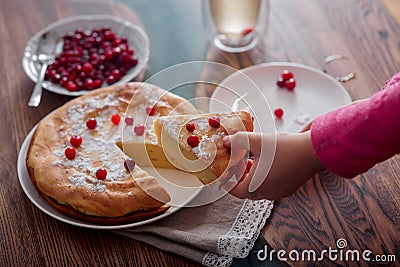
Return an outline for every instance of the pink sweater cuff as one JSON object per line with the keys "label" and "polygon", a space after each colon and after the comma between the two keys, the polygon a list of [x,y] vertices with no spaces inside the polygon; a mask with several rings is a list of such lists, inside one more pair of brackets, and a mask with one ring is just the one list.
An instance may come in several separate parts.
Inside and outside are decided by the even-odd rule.
{"label": "pink sweater cuff", "polygon": [[400,152],[400,72],[385,84],[384,89],[380,91],[368,99],[358,103],[341,108],[320,116],[313,123],[311,129],[311,140],[314,148],[314,152],[326,168],[343,177],[351,178],[366,171],[377,163],[385,160]]}

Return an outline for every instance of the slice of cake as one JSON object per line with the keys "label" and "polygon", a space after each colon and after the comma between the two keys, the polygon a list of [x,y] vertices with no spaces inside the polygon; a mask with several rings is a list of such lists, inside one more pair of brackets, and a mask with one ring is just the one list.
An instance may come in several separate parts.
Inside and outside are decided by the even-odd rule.
{"label": "slice of cake", "polygon": [[[225,178],[230,172],[230,166],[234,166],[237,160],[246,156],[247,151],[243,151],[243,155],[236,155],[232,158],[230,149],[224,147],[222,140],[224,136],[232,134],[239,131],[253,131],[253,117],[247,112],[241,111],[236,112],[200,114],[190,115],[182,115],[158,117],[154,122],[154,133],[156,134],[159,145],[163,148],[163,153],[162,158],[166,158],[173,167],[192,173],[204,184],[208,184],[221,177]],[[161,154],[160,150],[156,153]]]}

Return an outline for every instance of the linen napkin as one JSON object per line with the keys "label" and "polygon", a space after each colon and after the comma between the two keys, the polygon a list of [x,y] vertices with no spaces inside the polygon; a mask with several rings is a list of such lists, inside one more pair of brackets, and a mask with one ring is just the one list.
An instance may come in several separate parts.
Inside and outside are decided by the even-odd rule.
{"label": "linen napkin", "polygon": [[[120,230],[115,230],[114,232],[149,244],[164,250],[183,256],[207,266],[229,266],[232,262],[234,257],[243,258],[247,256],[252,248],[273,208],[273,202],[268,200],[261,200],[257,201],[247,200],[242,200],[228,194],[209,204],[197,207],[183,208],[173,214],[162,219],[146,225]],[[205,196],[200,193],[200,198]]]}

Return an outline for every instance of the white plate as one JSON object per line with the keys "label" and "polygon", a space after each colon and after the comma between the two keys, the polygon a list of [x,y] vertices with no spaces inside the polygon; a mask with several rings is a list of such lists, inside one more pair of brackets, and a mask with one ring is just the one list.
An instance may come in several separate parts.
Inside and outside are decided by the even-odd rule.
{"label": "white plate", "polygon": [[[267,63],[249,67],[236,72],[225,79],[216,89],[212,95],[209,108],[211,112],[245,109],[251,111],[256,119],[262,125],[255,125],[256,131],[278,131],[298,132],[310,121],[320,115],[344,105],[351,103],[351,97],[343,86],[332,77],[314,68],[300,64],[283,62],[278,62],[274,63]],[[276,82],[281,73],[285,69],[292,71],[295,77],[296,83],[296,88],[292,91],[277,87]],[[275,119],[271,112],[278,108],[283,109],[284,115],[282,119]]]}
{"label": "white plate", "polygon": [[[82,227],[97,229],[120,229],[138,226],[150,223],[170,215],[186,205],[198,195],[202,189],[202,186],[198,180],[194,176],[180,171],[172,170],[166,170],[158,169],[157,172],[153,170],[144,168],[147,171],[157,179],[161,185],[167,190],[171,197],[171,203],[174,203],[164,214],[145,220],[133,223],[110,225],[104,225],[96,224],[77,219],[75,219],[61,213],[53,207],[41,196],[32,183],[27,170],[26,163],[26,157],[29,145],[33,134],[36,127],[34,127],[26,137],[21,147],[18,158],[17,169],[20,183],[25,193],[32,203],[45,213],[56,219],[69,224]],[[167,182],[167,179],[175,184]]]}
{"label": "white plate", "polygon": [[[24,71],[33,82],[37,82],[41,65],[32,58],[37,52],[40,37],[46,32],[54,29],[60,36],[72,31],[79,27],[86,31],[87,30],[108,26],[119,36],[123,36],[127,38],[129,45],[135,52],[135,56],[138,60],[138,64],[129,70],[127,74],[122,77],[122,79],[114,84],[121,84],[129,82],[137,76],[146,66],[148,62],[150,54],[150,48],[149,39],[145,31],[139,26],[120,18],[108,15],[88,15],[84,16],[75,16],[60,20],[52,23],[34,35],[28,42],[25,48],[24,55],[22,61]],[[46,80],[43,84],[43,88],[56,93],[65,95],[74,96],[82,95],[90,91],[87,90],[83,90],[71,92],[59,85]]]}

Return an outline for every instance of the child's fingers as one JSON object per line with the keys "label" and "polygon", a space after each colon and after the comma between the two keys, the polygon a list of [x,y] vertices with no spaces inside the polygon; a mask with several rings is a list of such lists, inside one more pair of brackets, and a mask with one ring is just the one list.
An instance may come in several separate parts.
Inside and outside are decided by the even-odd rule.
{"label": "child's fingers", "polygon": [[259,147],[261,142],[262,137],[262,133],[246,132],[242,131],[229,136],[225,136],[223,139],[223,145],[234,150],[237,149],[245,149],[249,151],[253,149],[253,147]]}
{"label": "child's fingers", "polygon": [[[228,172],[227,176],[220,181],[220,186],[225,188],[225,190],[229,191],[238,183],[245,179],[245,178],[249,172],[253,164],[253,160],[251,159],[242,159],[237,165],[232,167]],[[233,174],[235,179],[236,177],[236,181],[234,181],[230,178],[233,178]]]}
{"label": "child's fingers", "polygon": [[242,199],[248,198],[248,194],[247,196],[248,191],[246,190],[244,190],[243,181],[245,180],[246,176],[246,174],[243,179],[238,183],[237,181],[230,180],[225,182],[222,186],[222,187],[232,195]]}
{"label": "child's fingers", "polygon": [[247,162],[246,168],[247,172],[250,172],[250,170],[252,167],[254,163],[254,160],[252,159],[248,159]]}
{"label": "child's fingers", "polygon": [[245,178],[245,177],[250,171],[253,165],[254,161],[253,159],[248,159],[241,161],[239,165],[238,163],[237,169],[235,173],[236,178],[239,179],[239,182]]}
{"label": "child's fingers", "polygon": [[243,159],[236,164],[235,169],[235,175],[236,179],[241,179],[247,172],[247,160]]}
{"label": "child's fingers", "polygon": [[[255,162],[251,159],[247,159],[244,163],[245,163],[245,169],[241,171],[243,172],[243,173],[238,182],[231,180],[222,186],[229,192],[229,193],[237,197],[242,199],[246,198],[253,199],[263,199],[264,197],[258,189],[254,192],[249,192],[249,188],[251,181],[253,178],[254,170],[256,165],[257,167],[257,162]],[[239,177],[235,175],[237,178]],[[254,167],[252,166],[255,165]]]}
{"label": "child's fingers", "polygon": [[[232,187],[232,184],[229,184],[231,187],[228,187],[228,185],[224,188],[230,188],[229,193],[239,198],[244,199],[246,198],[255,200],[262,199],[263,199],[263,197],[259,195],[258,191],[253,192],[249,192],[249,186],[252,178],[249,174],[245,174],[243,179],[238,183],[232,188]],[[232,183],[233,182],[231,180],[230,183]]]}
{"label": "child's fingers", "polygon": [[223,142],[225,146],[233,149],[245,149],[250,150],[249,148],[254,139],[253,135],[256,135],[261,137],[261,134],[256,134],[254,133],[241,131],[236,133],[232,135],[226,136],[223,138]]}

